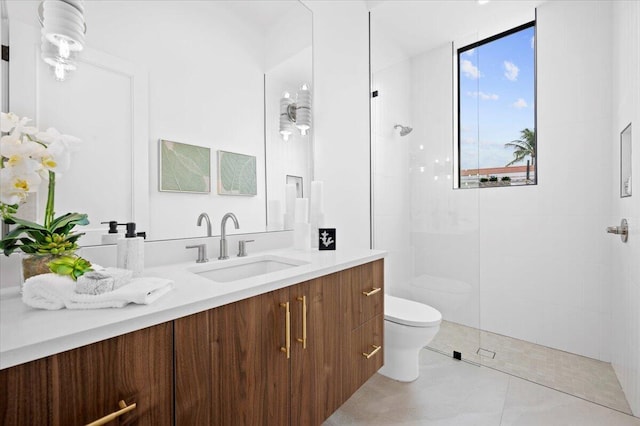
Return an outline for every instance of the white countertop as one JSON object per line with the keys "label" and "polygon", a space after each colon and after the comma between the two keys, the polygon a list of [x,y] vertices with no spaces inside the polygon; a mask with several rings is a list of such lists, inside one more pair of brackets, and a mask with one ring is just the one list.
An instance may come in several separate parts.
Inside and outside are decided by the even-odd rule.
{"label": "white countertop", "polygon": [[[22,303],[18,287],[5,290],[0,294],[0,369],[6,368],[165,322],[230,303],[383,258],[385,251],[369,250],[305,251],[288,249],[251,254],[248,258],[271,254],[306,261],[304,265],[228,283],[216,283],[188,271],[187,268],[197,266],[194,262],[176,264],[146,269],[144,275],[173,279],[175,283],[174,289],[151,305],[137,305],[131,304],[119,309],[70,310],[47,311],[31,308]],[[211,260],[210,264],[229,261]]]}

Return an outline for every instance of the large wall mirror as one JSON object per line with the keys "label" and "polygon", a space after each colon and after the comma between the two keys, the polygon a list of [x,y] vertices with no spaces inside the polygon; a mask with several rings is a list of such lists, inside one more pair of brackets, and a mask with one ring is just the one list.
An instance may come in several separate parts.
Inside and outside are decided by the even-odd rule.
{"label": "large wall mirror", "polygon": [[[103,221],[133,222],[153,240],[206,236],[206,227],[195,225],[199,214],[205,211],[211,219],[214,236],[219,233],[222,215],[234,211],[240,223],[239,233],[260,232],[282,229],[281,220],[267,217],[267,207],[284,203],[287,174],[301,177],[305,187],[313,177],[313,128],[305,135],[295,131],[285,142],[280,133],[280,104],[284,91],[294,98],[304,83],[313,91],[312,70],[312,12],[298,1],[84,1],[84,17],[86,22],[85,49],[79,54],[77,70],[67,74],[64,81],[57,81],[51,69],[40,57],[39,1],[4,0],[8,14],[11,55],[9,71],[9,111],[31,118],[39,129],[54,128],[83,140],[82,148],[74,154],[70,170],[58,180],[56,191],[56,213],[74,211],[88,213],[91,224],[85,228],[81,245],[100,244],[107,228]],[[208,149],[210,157],[210,192],[160,191],[160,139]],[[218,151],[232,152],[255,158],[256,195],[219,195],[218,190]],[[21,208],[21,216],[41,221],[47,191],[42,189]]]}

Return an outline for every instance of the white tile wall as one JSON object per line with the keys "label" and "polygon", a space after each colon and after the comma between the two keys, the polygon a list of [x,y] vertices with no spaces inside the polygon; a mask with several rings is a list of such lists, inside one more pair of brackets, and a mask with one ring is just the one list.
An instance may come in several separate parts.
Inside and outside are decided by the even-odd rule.
{"label": "white tile wall", "polygon": [[[610,300],[612,308],[611,317],[611,328],[607,330],[611,335],[612,363],[635,416],[640,416],[640,236],[640,178],[640,91],[640,4],[636,1],[623,1],[613,3],[613,124],[609,140],[614,164],[610,194],[613,209],[610,219],[610,225],[618,224],[622,217],[626,217],[631,225],[631,234],[627,244],[623,244],[615,237],[610,239],[608,247],[612,256],[611,274],[608,283],[611,288]],[[629,198],[619,199],[619,173],[619,133],[629,122],[633,122],[632,161],[634,195]]]}

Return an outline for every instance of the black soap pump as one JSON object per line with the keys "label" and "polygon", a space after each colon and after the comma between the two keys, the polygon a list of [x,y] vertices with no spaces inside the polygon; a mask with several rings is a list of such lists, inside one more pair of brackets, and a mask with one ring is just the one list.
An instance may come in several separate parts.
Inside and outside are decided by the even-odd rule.
{"label": "black soap pump", "polygon": [[101,224],[108,224],[109,228],[108,233],[102,236],[102,244],[116,244],[118,239],[124,236],[119,232],[118,227],[119,225],[123,225],[125,224],[120,224],[116,221],[109,221],[107,222],[101,222]]}
{"label": "black soap pump", "polygon": [[133,271],[133,277],[137,277],[141,276],[144,268],[144,238],[140,236],[136,233],[136,225],[134,222],[126,223],[126,232],[124,238],[117,240],[117,267]]}

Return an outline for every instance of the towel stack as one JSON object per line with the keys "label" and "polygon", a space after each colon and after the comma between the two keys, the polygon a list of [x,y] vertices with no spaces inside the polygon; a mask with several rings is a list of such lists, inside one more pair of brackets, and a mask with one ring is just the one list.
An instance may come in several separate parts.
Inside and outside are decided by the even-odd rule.
{"label": "towel stack", "polygon": [[51,273],[34,276],[25,281],[23,289],[22,300],[27,305],[38,309],[56,310],[65,308],[72,309],[119,308],[131,303],[142,304],[149,304],[154,302],[173,288],[173,281],[165,279],[152,277],[131,278],[124,272],[115,268],[109,268],[91,273],[81,282],[80,277],[77,283],[67,276],[63,276]]}

